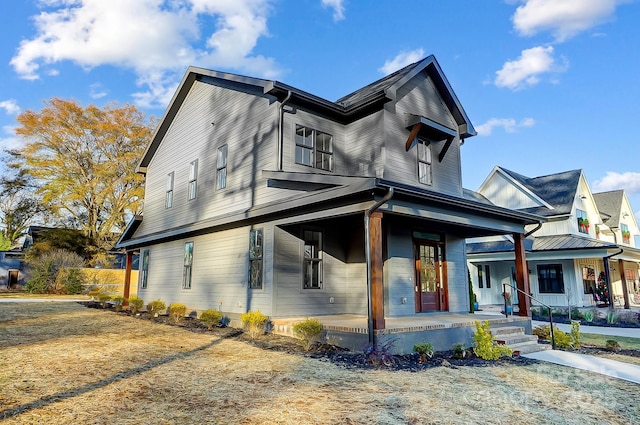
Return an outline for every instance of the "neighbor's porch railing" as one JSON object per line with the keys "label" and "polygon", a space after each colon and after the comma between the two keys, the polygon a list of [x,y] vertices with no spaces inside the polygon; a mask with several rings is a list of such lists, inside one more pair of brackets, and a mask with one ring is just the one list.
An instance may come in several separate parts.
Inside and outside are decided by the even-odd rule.
{"label": "neighbor's porch railing", "polygon": [[[534,300],[543,306],[547,307],[549,313],[550,333],[552,349],[555,349],[555,343],[553,323],[552,314],[552,310],[550,306],[542,302],[531,295],[527,293],[508,283],[503,283],[503,294],[507,293],[505,292],[506,286],[511,287],[519,293],[524,295],[532,300]],[[508,317],[507,306],[507,299],[503,295],[504,301],[504,309],[505,317]]]}

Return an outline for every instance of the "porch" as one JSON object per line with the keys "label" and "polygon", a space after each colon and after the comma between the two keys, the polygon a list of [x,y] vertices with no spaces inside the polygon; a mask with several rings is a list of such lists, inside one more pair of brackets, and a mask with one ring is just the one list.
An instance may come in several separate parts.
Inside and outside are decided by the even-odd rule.
{"label": "porch", "polygon": [[[489,321],[492,329],[510,326],[518,326],[524,328],[525,333],[530,334],[532,330],[530,317],[511,316],[506,317],[498,312],[487,312],[471,314],[467,313],[458,313],[438,312],[436,313],[423,313],[410,316],[390,317],[385,318],[385,328],[373,331],[377,334],[379,346],[386,346],[394,354],[407,354],[413,352],[413,345],[425,341],[431,343],[436,351],[450,350],[455,343],[461,343],[468,347],[473,346],[473,335],[475,331],[475,321]],[[355,351],[363,351],[369,343],[367,316],[361,315],[343,314],[345,315],[333,315],[313,316],[323,324],[325,332],[325,338],[328,343]],[[301,317],[295,318],[272,318],[272,332],[284,335],[293,336],[292,325],[307,318]]]}

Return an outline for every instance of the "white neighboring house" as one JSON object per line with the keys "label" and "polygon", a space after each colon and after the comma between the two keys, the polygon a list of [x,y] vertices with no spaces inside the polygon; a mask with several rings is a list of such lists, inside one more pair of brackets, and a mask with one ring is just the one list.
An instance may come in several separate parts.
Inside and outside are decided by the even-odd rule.
{"label": "white neighboring house", "polygon": [[[635,238],[640,232],[626,194],[622,190],[600,193],[592,193],[582,170],[573,170],[550,175],[530,178],[496,165],[477,191],[495,205],[543,216],[548,220],[540,224],[526,226],[525,248],[532,296],[541,302],[553,306],[590,306],[596,303],[593,293],[601,272],[610,275],[613,303],[627,308],[640,288],[639,279],[640,249],[635,248]],[[513,239],[508,235],[469,239],[467,243],[468,263],[475,293],[480,305],[503,304],[503,283],[514,285],[514,264]],[[514,303],[518,299],[514,293]],[[532,305],[538,304],[534,299]]]}

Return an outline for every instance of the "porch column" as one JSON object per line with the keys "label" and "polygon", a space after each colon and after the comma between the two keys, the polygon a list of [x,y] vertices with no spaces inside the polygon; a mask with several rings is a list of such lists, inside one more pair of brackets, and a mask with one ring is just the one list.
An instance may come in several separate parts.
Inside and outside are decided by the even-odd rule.
{"label": "porch column", "polygon": [[380,212],[373,212],[370,216],[370,232],[369,239],[371,259],[372,311],[373,330],[385,329],[384,308],[383,267],[382,238],[382,218],[383,214]]}
{"label": "porch column", "polygon": [[621,258],[618,261],[618,266],[620,273],[623,294],[624,300],[624,309],[630,309],[628,290],[626,279],[624,271],[624,262]]}
{"label": "porch column", "polygon": [[[524,234],[518,233],[513,234],[514,241],[515,257],[516,279],[517,288],[525,293],[529,295],[530,291],[529,277],[528,268],[525,255]],[[531,317],[530,304],[530,298],[519,293],[518,298],[519,316]]]}
{"label": "porch column", "polygon": [[126,251],[126,261],[124,281],[124,288],[123,295],[124,299],[123,306],[129,306],[128,298],[129,300],[130,290],[131,276],[133,257],[133,251]]}
{"label": "porch column", "polygon": [[607,301],[609,305],[609,309],[614,309],[613,298],[611,278],[610,263],[610,258],[608,257],[603,257],[604,269],[607,288],[608,295],[608,299]]}

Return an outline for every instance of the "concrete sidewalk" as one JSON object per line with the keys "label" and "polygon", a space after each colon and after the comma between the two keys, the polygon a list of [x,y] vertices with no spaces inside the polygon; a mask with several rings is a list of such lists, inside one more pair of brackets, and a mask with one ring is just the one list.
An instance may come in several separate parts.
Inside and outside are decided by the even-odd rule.
{"label": "concrete sidewalk", "polygon": [[[548,350],[522,355],[524,357],[589,371],[640,384],[640,366],[630,364],[600,357],[581,354],[558,350]],[[624,328],[610,327],[590,326],[580,325],[580,333],[586,333],[604,335],[630,337],[640,339],[640,328]],[[554,324],[559,329],[565,332],[570,332],[571,326],[567,324]],[[532,327],[548,324],[547,322],[532,321]]]}

